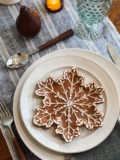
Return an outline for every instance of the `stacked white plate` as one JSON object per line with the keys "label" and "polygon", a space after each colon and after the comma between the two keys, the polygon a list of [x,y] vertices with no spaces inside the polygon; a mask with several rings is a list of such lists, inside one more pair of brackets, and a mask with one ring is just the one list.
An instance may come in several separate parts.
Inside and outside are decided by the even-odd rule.
{"label": "stacked white plate", "polygon": [[[65,160],[66,154],[77,153],[85,151],[95,147],[106,139],[113,129],[115,125],[118,118],[119,110],[119,103],[120,85],[119,81],[120,77],[120,72],[118,68],[112,63],[103,57],[95,53],[89,51],[77,49],[64,49],[66,50],[61,50],[53,52],[43,57],[38,60],[32,65],[30,67],[24,74],[19,82],[18,86],[17,86],[14,98],[13,109],[14,118],[17,129],[23,141],[26,145],[35,155],[44,160]],[[71,69],[73,67],[77,67],[79,73],[85,77],[85,82],[86,84],[94,80],[98,85],[102,86],[105,90],[103,97],[105,99],[105,103],[99,105],[98,110],[104,113],[103,126],[100,128],[90,131],[84,128],[81,128],[81,134],[78,138],[74,138],[71,143],[67,143],[59,137],[55,135],[53,127],[46,130],[41,127],[36,127],[33,123],[33,117],[36,111],[35,107],[40,101],[35,94],[36,85],[39,80],[45,80],[48,76],[52,76],[55,80],[63,75],[63,71]]]}

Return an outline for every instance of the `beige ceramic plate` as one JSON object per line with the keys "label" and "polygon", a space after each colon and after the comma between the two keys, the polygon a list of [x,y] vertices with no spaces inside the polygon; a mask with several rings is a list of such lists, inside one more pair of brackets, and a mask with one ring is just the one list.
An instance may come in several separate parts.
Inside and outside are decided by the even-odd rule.
{"label": "beige ceramic plate", "polygon": [[17,3],[21,1],[19,0],[0,0],[0,3],[6,5],[12,5]]}
{"label": "beige ceramic plate", "polygon": [[[40,143],[46,147],[55,151],[65,153],[76,153],[86,151],[96,146],[102,142],[109,134],[111,132],[111,128],[113,128],[114,120],[115,119],[116,121],[118,114],[113,106],[116,106],[117,109],[119,105],[118,96],[118,94],[116,88],[112,80],[105,70],[101,68],[98,64],[86,58],[75,55],[61,55],[59,58],[57,57],[50,58],[39,65],[30,75],[27,79],[25,83],[21,92],[20,103],[20,108],[22,119],[28,131],[33,137],[35,139]],[[52,127],[49,129],[45,129],[41,127],[38,127],[33,124],[33,118],[36,112],[36,106],[38,106],[42,100],[37,96],[35,96],[36,85],[39,80],[45,80],[49,75],[53,77],[56,79],[63,76],[63,71],[71,69],[73,67],[77,67],[79,73],[85,77],[85,84],[87,84],[93,81],[99,86],[104,86],[102,87],[106,90],[105,91],[103,95],[103,99],[106,101],[104,103],[97,105],[98,110],[105,114],[104,115],[103,126],[99,128],[92,131],[88,131],[85,127],[81,127],[80,129],[81,135],[77,138],[73,138],[73,139],[70,143],[66,143],[61,137],[55,134],[55,129],[56,128]],[[112,119],[111,121],[109,120]]]}
{"label": "beige ceramic plate", "polygon": [[[120,94],[120,85],[119,81],[120,77],[120,72],[118,68],[112,63],[105,58],[104,57],[92,52],[84,50],[78,49],[65,49],[67,50],[62,50],[54,52],[45,56],[41,58],[32,65],[29,68],[24,74],[20,80],[17,86],[14,97],[13,106],[13,111],[15,123],[19,134],[26,145],[35,155],[44,160],[65,160],[66,158],[64,154],[55,152],[51,150],[48,149],[35,140],[29,133],[24,125],[24,124],[21,118],[19,107],[19,100],[22,86],[23,86],[27,78],[34,69],[39,66],[39,64],[52,57],[58,57],[62,55],[79,55],[83,57],[88,58],[96,62],[104,68],[110,75],[114,81]],[[110,132],[111,132],[115,125],[118,117],[119,108],[117,105],[115,109],[116,111],[114,118],[114,123],[112,127]]]}

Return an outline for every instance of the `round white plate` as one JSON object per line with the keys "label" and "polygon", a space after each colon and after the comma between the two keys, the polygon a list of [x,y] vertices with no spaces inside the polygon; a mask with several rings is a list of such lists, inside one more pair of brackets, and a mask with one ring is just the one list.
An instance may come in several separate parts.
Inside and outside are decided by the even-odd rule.
{"label": "round white plate", "polygon": [[12,5],[20,2],[20,0],[0,0],[0,3],[6,5]]}
{"label": "round white plate", "polygon": [[[43,145],[48,148],[58,152],[67,153],[76,153],[85,151],[90,149],[98,145],[99,144],[108,136],[112,129],[115,123],[118,116],[118,109],[119,103],[118,94],[115,86],[112,80],[105,70],[98,65],[94,62],[86,58],[74,55],[61,55],[59,58],[55,57],[48,59],[39,65],[30,75],[27,79],[25,83],[21,92],[20,101],[20,108],[22,119],[28,131],[33,137],[35,139]],[[83,75],[85,78],[85,84],[87,84],[93,81],[94,82],[99,86],[103,86],[103,87],[105,91],[102,95],[105,101],[104,103],[97,105],[98,110],[105,114],[104,115],[103,126],[99,128],[92,131],[87,130],[84,126],[80,128],[81,135],[77,138],[73,138],[73,139],[70,143],[66,143],[62,138],[62,137],[55,134],[55,128],[53,127],[49,128],[51,129],[46,129],[42,127],[39,127],[33,124],[33,118],[36,113],[36,106],[39,106],[41,101],[40,97],[36,96],[35,93],[36,88],[38,80],[45,80],[49,76],[54,77],[52,78],[56,79],[63,76],[63,71],[71,69],[73,67],[77,67],[79,74]],[[104,134],[100,134],[103,133],[104,131]]]}
{"label": "round white plate", "polygon": [[[14,97],[13,104],[13,111],[14,119],[18,132],[21,137],[21,138],[26,145],[35,155],[44,160],[65,160],[65,155],[61,153],[61,154],[48,149],[36,141],[29,133],[24,125],[24,124],[21,118],[19,105],[19,101],[22,85],[23,87],[24,83],[31,72],[43,62],[48,59],[52,57],[58,57],[62,55],[68,55],[72,54],[88,58],[96,62],[104,68],[109,74],[112,78],[120,94],[120,85],[119,81],[120,77],[120,72],[118,68],[111,62],[109,61],[105,58],[104,57],[92,52],[84,50],[76,49],[65,49],[67,50],[62,50],[56,51],[45,56],[36,61],[33,65],[32,64],[24,74],[20,80],[17,86]],[[116,111],[118,113],[119,108],[117,108]],[[116,124],[116,120],[117,120],[116,118],[115,122]],[[114,126],[113,127],[114,129]]]}

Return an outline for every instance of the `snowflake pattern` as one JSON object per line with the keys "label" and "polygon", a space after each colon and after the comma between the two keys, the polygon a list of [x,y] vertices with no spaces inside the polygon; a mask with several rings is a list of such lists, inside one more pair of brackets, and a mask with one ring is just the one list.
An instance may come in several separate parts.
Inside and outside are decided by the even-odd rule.
{"label": "snowflake pattern", "polygon": [[49,128],[54,124],[58,125],[55,131],[55,132],[62,135],[66,142],[70,142],[73,138],[74,137],[78,137],[80,134],[80,129],[79,127],[84,125],[88,130],[92,130],[93,128],[102,126],[102,121],[103,113],[99,112],[97,108],[97,104],[103,103],[104,101],[101,94],[103,93],[104,89],[100,86],[96,86],[94,82],[90,82],[89,84],[84,84],[84,77],[78,74],[78,72],[76,68],[75,67],[67,71],[64,71],[63,76],[63,77],[56,80],[50,77],[47,78],[46,81],[39,81],[38,84],[39,89],[35,91],[38,96],[42,96],[44,97],[43,102],[43,106],[38,106],[36,107],[37,111],[36,115],[34,117],[34,124],[40,126],[46,126],[44,127]]}

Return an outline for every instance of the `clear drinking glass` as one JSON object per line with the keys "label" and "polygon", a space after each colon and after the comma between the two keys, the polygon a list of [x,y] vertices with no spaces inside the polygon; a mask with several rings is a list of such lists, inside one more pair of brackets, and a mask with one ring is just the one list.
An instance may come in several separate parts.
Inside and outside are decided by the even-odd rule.
{"label": "clear drinking glass", "polygon": [[102,36],[101,35],[103,31],[103,25],[102,21],[108,13],[111,7],[113,0],[77,0],[77,11],[79,16],[79,20],[76,24],[75,30],[76,28],[76,34],[82,38],[85,39],[89,40],[94,39],[100,36]]}

